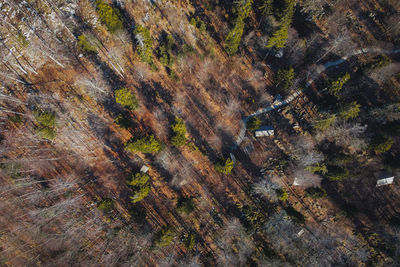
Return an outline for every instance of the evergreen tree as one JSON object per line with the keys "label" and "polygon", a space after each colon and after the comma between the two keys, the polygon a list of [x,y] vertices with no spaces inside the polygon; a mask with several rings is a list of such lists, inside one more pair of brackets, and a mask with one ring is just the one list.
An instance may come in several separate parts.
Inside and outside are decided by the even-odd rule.
{"label": "evergreen tree", "polygon": [[109,31],[113,33],[119,30],[123,30],[123,27],[122,17],[118,8],[113,8],[102,0],[96,0],[96,10],[102,23],[104,23]]}
{"label": "evergreen tree", "polygon": [[150,136],[139,138],[131,142],[128,142],[125,147],[126,150],[132,152],[139,151],[145,153],[150,153],[157,152],[161,151],[162,147],[162,143],[156,139],[153,135],[150,135]]}

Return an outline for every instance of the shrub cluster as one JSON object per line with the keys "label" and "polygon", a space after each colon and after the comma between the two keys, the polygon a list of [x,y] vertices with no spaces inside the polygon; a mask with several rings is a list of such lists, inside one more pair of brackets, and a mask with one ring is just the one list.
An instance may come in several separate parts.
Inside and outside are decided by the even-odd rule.
{"label": "shrub cluster", "polygon": [[132,187],[134,194],[134,195],[130,197],[133,203],[139,202],[140,201],[144,199],[149,193],[151,189],[151,185],[148,183],[149,177],[147,174],[143,173],[136,173],[134,176],[133,174],[131,179],[128,183],[128,185]]}
{"label": "shrub cluster", "polygon": [[171,139],[171,142],[174,146],[179,147],[180,147],[186,144],[187,140],[186,135],[186,126],[182,118],[176,118],[174,123],[171,128],[174,133],[174,135]]}
{"label": "shrub cluster", "polygon": [[137,151],[145,153],[150,153],[157,152],[161,151],[162,147],[162,143],[156,139],[153,135],[150,135],[150,136],[138,138],[135,140],[127,143],[125,147],[126,151],[133,152]]}
{"label": "shrub cluster", "polygon": [[112,33],[123,29],[123,23],[120,11],[116,8],[113,8],[102,0],[96,0],[96,10],[102,23],[104,23],[109,31]]}
{"label": "shrub cluster", "polygon": [[126,88],[122,88],[120,89],[115,91],[114,93],[116,102],[124,107],[129,109],[132,110],[136,109],[139,105],[137,100],[135,94]]}
{"label": "shrub cluster", "polygon": [[55,114],[43,111],[35,110],[33,114],[36,120],[36,122],[38,126],[36,130],[36,132],[40,137],[45,139],[52,140],[56,137],[55,125],[55,121],[56,119]]}

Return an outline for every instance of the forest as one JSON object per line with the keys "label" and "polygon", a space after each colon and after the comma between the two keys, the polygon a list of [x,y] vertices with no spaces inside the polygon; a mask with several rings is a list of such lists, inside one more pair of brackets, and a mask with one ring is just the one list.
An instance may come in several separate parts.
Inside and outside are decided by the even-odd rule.
{"label": "forest", "polygon": [[0,0],[0,266],[361,266],[400,266],[400,1],[393,0]]}

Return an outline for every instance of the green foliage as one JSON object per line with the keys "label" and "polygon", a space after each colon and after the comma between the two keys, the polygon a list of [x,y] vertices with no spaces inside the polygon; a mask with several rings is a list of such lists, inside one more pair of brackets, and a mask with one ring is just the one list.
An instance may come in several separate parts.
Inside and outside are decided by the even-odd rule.
{"label": "green foliage", "polygon": [[37,123],[44,127],[55,127],[55,120],[56,118],[54,114],[49,112],[41,111],[37,110],[33,112],[33,114],[35,117]]}
{"label": "green foliage", "polygon": [[171,127],[173,132],[176,134],[185,135],[186,133],[186,126],[183,120],[184,119],[178,118],[175,119],[175,124]]}
{"label": "green foliage", "polygon": [[351,78],[349,73],[346,73],[345,75],[336,80],[332,82],[328,88],[329,93],[338,98],[339,98],[339,93],[342,89],[345,83],[351,79],[349,78]]}
{"label": "green foliage", "polygon": [[186,144],[187,140],[186,135],[186,126],[183,120],[184,119],[178,118],[175,119],[175,124],[172,125],[171,128],[174,133],[174,135],[171,139],[171,142],[174,146],[179,147],[180,147]]}
{"label": "green foliage", "polygon": [[38,126],[36,129],[36,133],[37,133],[39,137],[50,140],[53,140],[56,136],[55,125],[55,121],[56,117],[53,113],[45,112],[46,111],[34,110],[33,114],[36,120],[36,122]]}
{"label": "green foliage", "polygon": [[29,45],[29,41],[26,38],[22,33],[17,33],[16,38],[19,44],[23,47],[27,47]]}
{"label": "green foliage", "polygon": [[274,77],[274,81],[276,85],[281,87],[287,90],[293,85],[294,80],[296,76],[296,74],[293,68],[292,67],[288,69],[281,69],[276,73]]}
{"label": "green foliage", "polygon": [[287,206],[289,207],[285,207],[285,210],[289,216],[293,219],[298,223],[300,224],[304,224],[305,222],[305,216],[301,213],[296,210],[291,206]]}
{"label": "green foliage", "polygon": [[151,185],[148,182],[149,178],[150,178],[147,174],[143,173],[137,173],[134,175],[132,175],[131,179],[127,184],[132,187],[134,194],[134,195],[130,197],[133,203],[139,202],[140,201],[144,199],[149,193],[151,189]]}
{"label": "green foliage", "polygon": [[273,4],[274,0],[262,0],[259,6],[258,7],[262,15],[266,16],[267,15],[272,15],[273,11]]}
{"label": "green foliage", "polygon": [[315,129],[323,131],[327,129],[336,122],[336,115],[334,114],[323,114],[322,116],[323,118],[314,122],[314,125],[313,125]]}
{"label": "green foliage", "polygon": [[223,160],[218,161],[215,165],[215,167],[217,171],[227,175],[230,174],[234,166],[234,165],[233,161],[229,158],[228,157],[225,161]]}
{"label": "green foliage", "polygon": [[55,132],[54,128],[46,127],[40,127],[36,129],[36,134],[40,137],[44,139],[53,140],[56,136],[56,130]]}
{"label": "green foliage", "polygon": [[17,179],[21,178],[21,174],[20,174],[23,168],[23,166],[22,164],[18,162],[14,162],[8,161],[9,162],[0,163],[0,169],[7,174],[13,179]]}
{"label": "green foliage", "polygon": [[156,139],[153,135],[150,135],[150,136],[139,138],[138,137],[135,141],[129,142],[126,144],[125,149],[126,150],[130,152],[141,151],[139,152],[148,153],[157,152],[161,151],[162,147],[162,143]]}
{"label": "green foliage", "polygon": [[84,52],[89,54],[93,53],[97,53],[97,47],[91,44],[86,36],[87,35],[81,34],[78,38],[78,45],[80,49]]}
{"label": "green foliage", "polygon": [[137,51],[139,56],[142,61],[147,63],[151,65],[153,65],[153,58],[152,49],[153,41],[149,30],[146,28],[140,25],[136,25],[134,32],[134,34],[137,40]]}
{"label": "green foliage", "polygon": [[138,186],[137,185],[134,189],[134,195],[132,196],[130,196],[130,198],[132,201],[132,203],[136,203],[144,199],[149,193],[151,189],[151,185],[147,183],[146,184]]}
{"label": "green foliage", "polygon": [[16,125],[20,125],[22,123],[23,119],[22,115],[16,114],[12,115],[9,115],[8,117],[9,121],[15,124]]}
{"label": "green foliage", "polygon": [[190,251],[194,248],[195,243],[196,239],[196,234],[194,233],[186,233],[183,237],[183,242],[186,248]]}
{"label": "green foliage", "polygon": [[288,30],[292,22],[293,18],[295,1],[293,0],[285,0],[285,5],[286,7],[283,12],[283,15],[279,15],[280,18],[281,16],[280,24],[279,28],[274,32],[273,36],[269,39],[267,45],[265,47],[270,48],[274,47],[279,49],[285,47],[285,44],[288,37]]}
{"label": "green foliage", "polygon": [[267,213],[260,209],[258,206],[254,205],[239,205],[239,209],[240,209],[243,215],[242,218],[244,227],[246,228],[249,233],[254,232],[261,228],[263,226],[267,219]]}
{"label": "green foliage", "polygon": [[346,168],[332,165],[328,165],[327,168],[328,172],[325,175],[325,177],[329,179],[331,181],[340,181],[346,178],[348,178],[349,174],[349,170]]}
{"label": "green foliage", "polygon": [[192,17],[190,21],[190,24],[199,29],[200,32],[202,33],[206,31],[206,26],[205,22],[200,19],[201,18]]}
{"label": "green foliage", "polygon": [[267,44],[266,47],[269,48],[275,47],[279,49],[285,47],[286,42],[288,37],[288,27],[285,25],[281,25],[273,34],[271,38],[269,39]]}
{"label": "green foliage", "polygon": [[314,173],[326,174],[328,171],[327,166],[325,164],[321,164],[317,163],[317,164],[310,165],[305,168],[306,170],[311,172]]}
{"label": "green foliage", "polygon": [[110,211],[114,208],[114,201],[111,199],[105,199],[101,201],[100,201],[97,206],[99,210],[105,213],[109,212]]}
{"label": "green foliage", "polygon": [[174,38],[170,35],[167,35],[166,39],[166,43],[160,46],[159,49],[158,54],[159,52],[159,59],[162,65],[166,66],[171,68],[174,62],[174,60],[172,52],[172,48],[175,42]]}
{"label": "green foliage", "polygon": [[246,123],[246,128],[250,131],[254,131],[260,128],[261,124],[261,120],[257,117],[253,117],[249,119]]}
{"label": "green foliage", "polygon": [[309,198],[315,199],[322,198],[327,196],[327,194],[325,190],[319,187],[310,187],[305,190],[306,192],[306,197],[311,197]]}
{"label": "green foliage", "polygon": [[161,230],[156,233],[153,238],[153,247],[156,248],[162,248],[167,246],[171,243],[175,236],[174,230],[169,226],[164,226]]}
{"label": "green foliage", "polygon": [[122,128],[127,129],[131,127],[132,125],[132,123],[129,117],[124,114],[118,114],[116,118],[114,120],[115,123]]}
{"label": "green foliage", "polygon": [[343,108],[341,110],[339,114],[340,117],[345,120],[353,119],[357,117],[360,111],[360,109],[361,105],[356,102],[358,101],[354,101],[352,102]]}
{"label": "green foliage", "polygon": [[283,202],[286,202],[288,198],[288,194],[286,190],[284,189],[286,188],[280,188],[282,189],[277,189],[276,192],[277,195],[279,200]]}
{"label": "green foliage", "polygon": [[122,88],[120,89],[115,91],[114,93],[116,102],[124,107],[129,109],[132,110],[136,109],[139,105],[137,100],[135,94],[126,88]]}
{"label": "green foliage", "polygon": [[188,215],[195,210],[195,204],[192,198],[179,197],[177,204],[177,209],[178,211],[183,213],[187,215]]}
{"label": "green foliage", "polygon": [[187,143],[187,147],[193,152],[199,151],[199,149],[193,141],[191,141]]}
{"label": "green foliage", "polygon": [[333,165],[341,166],[347,164],[352,161],[354,160],[352,156],[344,154],[345,153],[337,153],[329,162]]}
{"label": "green foliage", "polygon": [[239,47],[242,37],[244,29],[244,21],[240,21],[235,24],[235,25],[233,29],[229,32],[225,40],[225,48],[228,55],[234,55],[238,51]]}
{"label": "green foliage", "polygon": [[244,21],[249,15],[251,11],[251,7],[253,2],[253,0],[249,0],[247,1],[237,1],[236,4],[235,8],[237,16],[235,23],[235,25],[231,31],[228,34],[225,39],[225,48],[227,52],[229,55],[233,55],[238,51],[239,47],[242,37],[244,29],[245,24]]}
{"label": "green foliage", "polygon": [[145,173],[140,173],[140,172],[133,175],[132,175],[131,179],[128,183],[128,185],[133,186],[138,186],[145,185],[148,181],[150,177]]}
{"label": "green foliage", "polygon": [[379,135],[374,137],[370,145],[370,149],[374,151],[376,154],[380,154],[389,151],[392,146],[394,142],[393,138],[382,136],[383,135]]}
{"label": "green foliage", "polygon": [[371,62],[370,62],[366,64],[366,65],[362,67],[363,71],[375,70],[386,66],[390,64],[391,63],[391,59],[388,56],[384,55],[379,55],[375,57],[374,58]]}
{"label": "green foliage", "polygon": [[119,9],[115,8],[113,8],[102,0],[96,0],[96,10],[102,23],[104,23],[109,31],[112,33],[123,29],[123,24],[121,15]]}

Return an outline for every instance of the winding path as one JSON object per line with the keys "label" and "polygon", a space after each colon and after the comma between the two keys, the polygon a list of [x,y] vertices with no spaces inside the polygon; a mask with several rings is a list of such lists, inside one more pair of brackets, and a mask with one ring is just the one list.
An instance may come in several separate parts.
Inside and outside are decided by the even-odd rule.
{"label": "winding path", "polygon": [[[334,67],[343,63],[348,59],[354,56],[367,53],[391,54],[395,54],[400,53],[400,49],[386,50],[383,49],[370,47],[364,49],[362,48],[354,51],[340,58],[339,60],[328,62],[322,65],[317,65],[314,70],[314,74],[307,81],[305,87],[306,88],[310,86],[320,74],[329,68]],[[239,135],[236,139],[233,149],[234,150],[240,145],[243,140],[245,136],[246,130],[246,123],[250,118],[266,113],[284,106],[294,100],[298,96],[303,92],[301,90],[297,90],[283,101],[278,103],[274,105],[270,105],[260,109],[246,117],[241,121],[241,127]]]}

